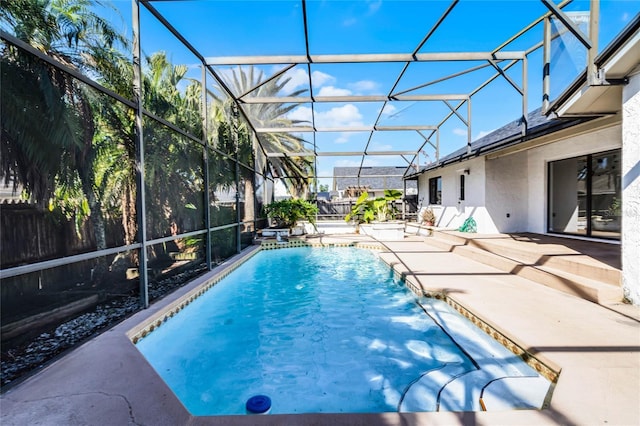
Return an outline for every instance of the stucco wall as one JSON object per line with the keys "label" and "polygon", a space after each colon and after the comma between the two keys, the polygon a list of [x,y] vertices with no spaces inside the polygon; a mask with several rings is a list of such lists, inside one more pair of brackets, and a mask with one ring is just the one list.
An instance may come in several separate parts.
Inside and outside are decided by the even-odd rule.
{"label": "stucco wall", "polygon": [[[525,151],[502,156],[482,157],[427,172],[420,176],[418,183],[420,197],[424,197],[423,206],[428,202],[428,182],[431,177],[442,176],[442,206],[433,206],[437,217],[437,226],[447,228],[459,227],[467,217],[473,216],[478,226],[478,233],[493,233],[524,232],[547,233],[547,168],[548,162],[620,148],[622,144],[622,125],[616,124],[605,128],[574,136]],[[467,168],[470,172],[466,179],[466,200],[459,202],[458,195],[459,175]],[[636,172],[640,173],[639,167],[636,163]]]}
{"label": "stucco wall", "polygon": [[527,231],[528,222],[528,199],[526,194],[528,177],[527,168],[527,154],[523,152],[486,161],[486,208],[494,223],[497,231],[503,233]]}
{"label": "stucco wall", "polygon": [[607,128],[575,136],[556,142],[532,149],[528,151],[528,172],[527,189],[528,218],[527,231],[537,233],[545,233],[547,229],[547,163],[552,161],[620,148],[622,144],[621,128],[619,124]]}
{"label": "stucco wall", "polygon": [[[459,228],[468,217],[472,216],[477,224],[478,233],[495,233],[499,232],[486,208],[485,161],[483,157],[461,163],[455,164],[423,174],[418,181],[420,197],[424,197],[423,205],[427,206],[429,190],[429,179],[438,176],[442,177],[442,206],[432,206],[437,218],[436,226],[444,228]],[[459,190],[460,174],[465,174],[465,200],[459,200],[460,188]],[[468,174],[464,173],[465,168],[469,170]]]}
{"label": "stucco wall", "polygon": [[623,147],[622,162],[623,212],[622,255],[623,277],[623,286],[626,297],[636,305],[640,305],[640,72],[630,77],[629,84],[623,88],[623,122],[622,127]]}

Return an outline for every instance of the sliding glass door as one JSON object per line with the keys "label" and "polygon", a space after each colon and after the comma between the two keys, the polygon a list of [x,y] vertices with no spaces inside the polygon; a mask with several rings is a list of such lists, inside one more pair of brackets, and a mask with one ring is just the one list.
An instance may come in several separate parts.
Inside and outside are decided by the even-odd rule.
{"label": "sliding glass door", "polygon": [[619,239],[621,230],[621,197],[620,150],[615,150],[602,153],[588,155],[551,162],[548,171],[549,192],[548,231],[552,232],[613,239]]}

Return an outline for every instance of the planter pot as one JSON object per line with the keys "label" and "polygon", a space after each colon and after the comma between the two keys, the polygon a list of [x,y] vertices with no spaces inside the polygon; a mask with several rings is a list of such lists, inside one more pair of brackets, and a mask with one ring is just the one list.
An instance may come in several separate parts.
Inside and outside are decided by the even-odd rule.
{"label": "planter pot", "polygon": [[404,239],[405,223],[403,222],[381,222],[377,223],[364,224],[360,224],[360,233],[364,235],[368,235],[376,239],[384,241],[399,241]]}
{"label": "planter pot", "polygon": [[267,229],[263,229],[262,234],[264,237],[276,237],[277,235],[284,236],[289,236],[289,229],[287,228],[265,228]]}
{"label": "planter pot", "polygon": [[300,225],[300,224],[290,229],[290,235],[297,236],[305,234],[305,229],[304,225]]}

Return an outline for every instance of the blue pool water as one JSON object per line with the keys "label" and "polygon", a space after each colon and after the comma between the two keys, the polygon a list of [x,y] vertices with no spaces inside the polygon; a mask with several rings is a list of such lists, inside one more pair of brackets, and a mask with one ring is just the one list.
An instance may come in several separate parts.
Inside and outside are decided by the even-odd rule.
{"label": "blue pool water", "polygon": [[[430,411],[441,409],[464,410],[477,408],[477,397],[487,385],[501,378],[537,378],[535,386],[540,387],[540,378],[533,370],[441,301],[415,297],[374,253],[356,248],[297,248],[266,251],[258,253],[164,324],[137,343],[137,347],[192,414],[197,415],[245,414],[245,401],[254,395],[268,395],[272,402],[271,413]],[[502,388],[514,387],[505,379],[494,393],[498,400],[525,400],[517,408],[530,408],[530,396],[512,395]],[[455,386],[465,388],[460,395]]]}

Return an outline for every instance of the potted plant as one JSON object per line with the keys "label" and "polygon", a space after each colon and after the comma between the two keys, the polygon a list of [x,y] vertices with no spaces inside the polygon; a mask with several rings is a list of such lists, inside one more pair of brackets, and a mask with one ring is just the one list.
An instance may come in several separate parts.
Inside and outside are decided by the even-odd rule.
{"label": "potted plant", "polygon": [[317,206],[307,201],[300,199],[284,199],[286,200],[275,201],[263,207],[264,212],[274,223],[276,229],[287,229],[291,231],[295,228],[299,221],[306,220],[315,226],[315,221],[318,210]]}
{"label": "potted plant", "polygon": [[430,208],[423,209],[421,213],[421,219],[423,223],[427,226],[432,226],[434,225],[436,221],[436,217],[434,212],[432,208],[428,207]]}

